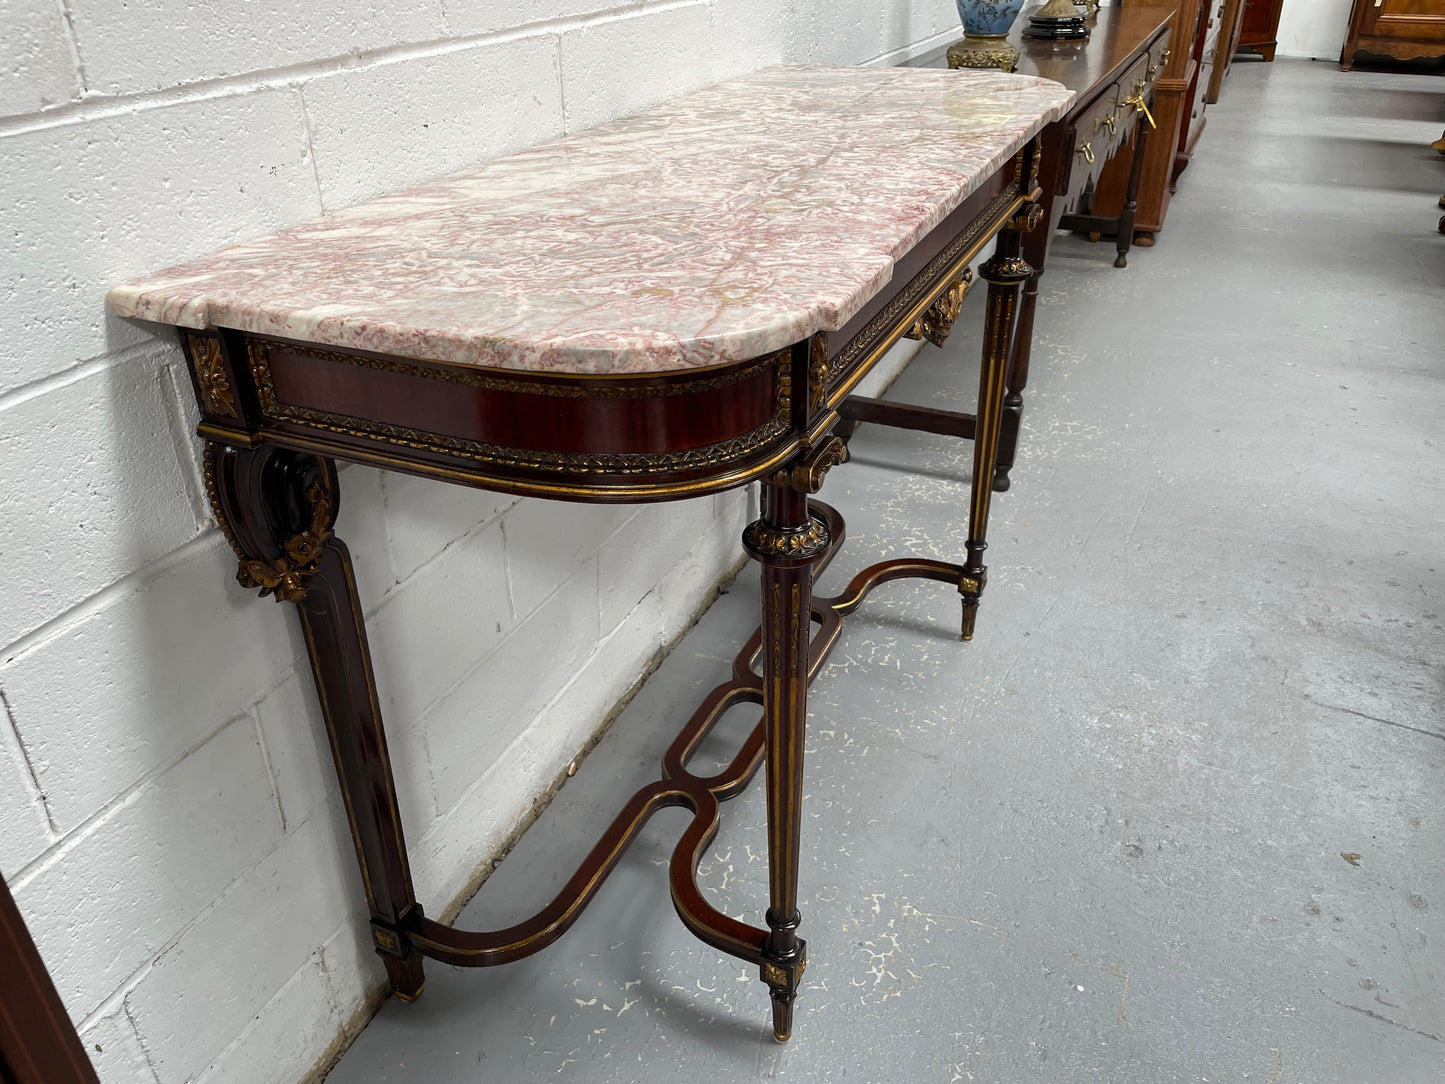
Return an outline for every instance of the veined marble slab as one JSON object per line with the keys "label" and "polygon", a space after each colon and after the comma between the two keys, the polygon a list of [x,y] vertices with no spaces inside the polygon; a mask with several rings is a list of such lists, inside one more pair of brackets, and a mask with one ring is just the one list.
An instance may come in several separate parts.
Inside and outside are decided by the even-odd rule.
{"label": "veined marble slab", "polygon": [[1051,81],[1002,73],[901,68],[832,68],[792,65],[770,68],[663,104],[653,109],[118,286],[108,296],[116,314],[192,328],[225,327],[318,343],[481,366],[595,374],[664,371],[753,358],[846,323],[891,277],[894,263],[1072,101],[1073,93]]}

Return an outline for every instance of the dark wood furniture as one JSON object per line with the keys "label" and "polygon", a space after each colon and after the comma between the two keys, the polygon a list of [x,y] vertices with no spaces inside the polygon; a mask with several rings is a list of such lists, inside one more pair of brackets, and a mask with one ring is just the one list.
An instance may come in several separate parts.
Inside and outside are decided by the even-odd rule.
{"label": "dark wood furniture", "polygon": [[1206,108],[1206,93],[1212,79],[1220,43],[1224,0],[1207,0],[1201,5],[1199,28],[1194,38],[1194,57],[1196,64],[1186,95],[1189,108],[1188,120],[1181,129],[1180,139],[1171,174],[1171,187],[1176,186],[1179,177],[1187,167],[1207,123]]}
{"label": "dark wood furniture", "polygon": [[[723,952],[757,965],[772,1000],[776,1038],[791,1034],[792,1005],[806,961],[797,897],[807,684],[820,672],[843,620],[875,586],[906,577],[936,580],[962,595],[965,639],[970,637],[987,567],[982,563],[1014,311],[1019,286],[1029,278],[1020,233],[1038,220],[1038,138],[1029,138],[1062,109],[1062,92],[1028,83],[1023,97],[1052,103],[1049,112],[1027,113],[1012,89],[978,114],[998,118],[1002,102],[1020,121],[969,161],[974,172],[960,203],[894,258],[891,277],[837,329],[811,332],[746,360],[656,371],[591,375],[431,360],[258,332],[254,327],[206,326],[195,308],[148,308],[157,279],[112,291],[111,305],[123,314],[168,313],[180,331],[202,415],[204,473],[212,508],[239,560],[238,580],[297,607],[372,914],[372,932],[395,993],[406,1000],[421,994],[424,957],[470,967],[503,964],[538,952],[568,930],[652,814],[663,807],[687,807],[694,819],[678,842],[669,873],[672,904],[689,931]],[[763,483],[763,516],[744,532],[743,546],[762,567],[762,622],[734,663],[731,679],[708,694],[666,753],[659,779],[627,798],[580,868],[542,911],[508,929],[474,933],[428,919],[414,893],[350,553],[333,533],[339,495],[335,459],[459,484],[577,502],[656,502]],[[994,254],[980,267],[988,285],[966,556],[960,564],[909,558],[875,563],[833,598],[814,597],[811,583],[843,542],[844,524],[838,512],[811,500],[829,469],[847,457],[836,433],[852,390],[882,354],[905,333],[942,341],[966,289],[969,264],[994,240]],[[719,828],[719,802],[738,794],[766,766],[770,901],[761,926],[715,910],[696,884],[696,865]],[[611,144],[602,147],[587,134],[490,165],[493,175],[528,184],[549,154],[560,162],[549,183],[566,184],[568,170],[605,168],[620,136],[619,123],[600,133]],[[815,131],[826,112],[864,80],[872,87],[897,75],[863,68],[796,76],[761,73],[738,93],[755,94],[770,79],[832,79],[795,117],[769,112],[755,129],[772,139],[777,124]],[[729,707],[757,704],[762,718],[725,771],[699,775],[688,758]],[[791,213],[788,196],[818,165],[802,165],[803,149],[784,145],[777,175],[759,174],[770,215]],[[454,179],[463,197],[455,205],[433,185],[423,198],[442,204],[442,226],[481,213],[472,194],[482,190],[472,174]],[[970,120],[965,88],[936,77],[940,118],[964,139]],[[809,230],[858,211],[810,197],[801,207]],[[805,245],[787,279],[839,258],[831,246]],[[483,276],[491,265],[469,236],[459,274]],[[515,218],[483,218],[488,234],[510,244]],[[265,250],[265,242],[214,257],[226,269]],[[901,116],[874,119],[880,140],[894,146]],[[327,221],[288,232],[330,244]],[[635,209],[604,238],[636,238]],[[640,147],[669,121],[639,118]],[[672,299],[675,272],[641,292]],[[833,123],[857,126],[877,93]],[[655,277],[670,265],[648,242],[646,266]],[[770,254],[745,252],[733,261],[745,270]],[[423,218],[417,237],[433,238],[438,217]],[[919,184],[939,184],[936,157]],[[738,230],[731,204],[715,220]],[[840,157],[821,149],[806,156],[811,164]],[[836,167],[857,181],[855,155]],[[343,248],[336,265],[352,273],[355,262]],[[210,316],[241,310],[208,301]],[[918,99],[906,90],[894,98],[910,110]],[[337,336],[367,322],[349,315]],[[632,176],[622,193],[634,203],[638,197]],[[261,285],[253,295],[268,302],[277,295]],[[761,138],[732,127],[724,138]],[[1024,82],[1012,76],[978,75],[981,80]],[[265,316],[227,316],[245,325]],[[371,221],[360,207],[348,221]]]}
{"label": "dark wood furniture", "polygon": [[98,1079],[6,884],[0,876],[0,1084],[99,1084]]}
{"label": "dark wood furniture", "polygon": [[[1222,84],[1229,71],[1236,53],[1240,47],[1240,38],[1246,16],[1245,0],[1224,0],[1221,18],[1221,34],[1214,65],[1204,98],[1207,104],[1217,103],[1222,88]],[[1272,47],[1268,59],[1273,59]]]}
{"label": "dark wood furniture", "polygon": [[1351,70],[1359,53],[1373,54],[1400,60],[1445,57],[1445,0],[1355,0],[1340,60],[1341,69]]}
{"label": "dark wood furniture", "polygon": [[1277,30],[1284,0],[1245,0],[1243,18],[1237,41],[1237,49],[1258,53],[1268,62],[1274,60],[1277,43]]}
{"label": "dark wood furniture", "polygon": [[[1043,133],[1042,225],[1024,236],[1024,257],[1034,270],[1024,288],[1012,352],[1001,442],[993,482],[994,491],[1008,490],[1021,428],[1022,395],[1027,383],[1039,279],[1045,269],[1049,245],[1056,227],[1111,233],[1119,236],[1114,267],[1125,268],[1132,235],[1147,132],[1156,124],[1152,115],[1155,81],[1168,52],[1172,10],[1168,8],[1103,8],[1098,12],[1088,41],[1048,41],[1027,37],[1020,32],[1038,5],[1022,12],[1007,40],[1019,48],[1018,74],[1041,76],[1061,83],[1077,94],[1064,117],[1048,126]],[[1107,162],[1128,145],[1126,198],[1115,215],[1083,213],[1082,205]],[[855,398],[846,413],[855,421],[907,425],[909,415],[900,415],[898,404]],[[962,425],[950,425],[943,411],[932,411],[930,431],[967,437]],[[939,49],[909,62],[918,66],[933,66],[946,61],[946,49]]]}
{"label": "dark wood furniture", "polygon": [[[1143,149],[1133,243],[1145,247],[1152,245],[1165,220],[1175,183],[1203,129],[1203,104],[1196,101],[1200,80],[1201,61],[1209,13],[1205,0],[1175,0],[1172,43],[1156,77],[1154,115],[1158,125]],[[1130,158],[1122,153],[1106,165],[1100,174],[1093,198],[1094,213],[1107,217],[1119,214],[1127,201],[1130,177]],[[1123,10],[1143,5],[1136,5],[1124,0]]]}

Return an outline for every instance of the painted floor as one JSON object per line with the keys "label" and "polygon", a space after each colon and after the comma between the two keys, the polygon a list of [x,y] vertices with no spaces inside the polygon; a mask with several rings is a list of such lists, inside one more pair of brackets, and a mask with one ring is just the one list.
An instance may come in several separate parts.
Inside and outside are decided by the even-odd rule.
{"label": "painted floor", "polygon": [[[941,584],[900,583],[878,590],[852,620],[810,699],[801,904],[810,959],[791,1043],[772,1042],[766,992],[753,970],[694,941],[671,913],[664,864],[688,814],[659,814],[578,925],[546,953],[507,967],[469,972],[430,963],[427,993],[414,1005],[390,1001],[329,1077],[330,1084],[394,1082],[1132,1082],[1217,1081],[1435,1083],[1445,1079],[1445,495],[1445,240],[1435,232],[1445,161],[1427,145],[1441,133],[1445,80],[1283,60],[1235,65],[1154,249],[1135,249],[1126,270],[1112,269],[1113,247],[1059,236],[1044,278],[1023,444],[1012,491],[994,499],[987,587],[973,644],[957,642],[958,597]],[[749,569],[689,634],[464,913],[459,925],[494,928],[527,915],[551,896],[619,803],[615,793],[649,780],[676,724],[718,680],[756,620],[756,578]],[[848,517],[849,542],[822,584],[824,592],[881,555],[961,556],[972,445],[865,426],[822,494]],[[761,781],[732,803],[699,879],[720,908],[758,922],[767,897]],[[975,291],[946,350],[925,349],[889,394],[941,406],[973,402],[983,290]],[[724,763],[753,718],[739,712],[693,763]]]}

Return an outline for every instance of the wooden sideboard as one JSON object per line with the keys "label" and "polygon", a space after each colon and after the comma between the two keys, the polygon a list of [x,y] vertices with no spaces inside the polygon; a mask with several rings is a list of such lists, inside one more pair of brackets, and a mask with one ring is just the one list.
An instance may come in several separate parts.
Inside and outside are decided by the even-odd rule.
{"label": "wooden sideboard", "polygon": [[[1200,73],[1207,43],[1211,67],[1217,38],[1208,38],[1224,0],[1175,0],[1161,5],[1174,8],[1172,43],[1154,85],[1156,130],[1152,132],[1142,154],[1141,179],[1138,190],[1134,243],[1146,247],[1154,243],[1154,235],[1162,229],[1174,186],[1204,128],[1204,101],[1198,90],[1209,85],[1207,72],[1201,85]],[[1098,178],[1092,204],[1095,215],[1116,217],[1127,202],[1132,146],[1108,163]],[[1151,5],[1125,1],[1124,8]]]}
{"label": "wooden sideboard", "polygon": [[1247,0],[1225,0],[1222,13],[1221,33],[1215,63],[1205,95],[1205,104],[1215,104],[1218,100],[1224,79],[1228,74],[1235,54],[1240,47],[1240,40],[1246,18]]}
{"label": "wooden sideboard", "polygon": [[[1023,396],[1029,374],[1032,332],[1040,278],[1045,270],[1049,244],[1057,227],[1094,232],[1117,232],[1115,268],[1127,266],[1144,155],[1156,107],[1155,87],[1169,50],[1173,10],[1165,4],[1152,7],[1103,8],[1093,17],[1090,37],[1083,41],[1050,41],[1024,36],[1021,31],[1040,4],[1024,10],[1007,39],[1019,49],[1017,72],[1055,80],[1077,94],[1065,115],[1043,130],[1043,163],[1040,174],[1042,226],[1025,234],[1023,256],[1033,270],[1024,288],[1012,350],[1005,411],[993,489],[1007,491],[1021,431]],[[1124,146],[1128,183],[1118,212],[1105,218],[1085,203],[1103,169]],[[846,416],[857,421],[884,422],[897,408],[892,404],[854,399]],[[909,62],[916,66],[934,66],[941,58],[936,51]],[[947,63],[955,63],[950,48]]]}
{"label": "wooden sideboard", "polygon": [[1343,70],[1351,69],[1359,53],[1375,54],[1399,60],[1445,57],[1445,0],[1355,0],[1340,63]]}

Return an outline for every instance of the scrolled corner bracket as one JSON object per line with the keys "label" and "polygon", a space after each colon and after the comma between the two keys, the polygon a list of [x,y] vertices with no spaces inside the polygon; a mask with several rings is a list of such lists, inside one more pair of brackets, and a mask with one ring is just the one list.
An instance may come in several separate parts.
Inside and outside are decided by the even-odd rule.
{"label": "scrolled corner bracket", "polygon": [[1023,232],[1029,232],[1035,229],[1043,219],[1043,206],[1038,203],[1030,203],[1025,205],[1015,217],[1009,222],[1008,227]]}
{"label": "scrolled corner bracket", "polygon": [[312,523],[308,529],[288,539],[283,546],[284,554],[274,562],[241,558],[237,576],[238,582],[246,589],[260,589],[260,598],[273,594],[278,602],[299,602],[305,598],[311,579],[318,571],[326,543],[333,536],[330,528],[331,493],[318,482],[307,489],[306,498],[314,507]]}
{"label": "scrolled corner bracket", "polygon": [[820,492],[824,477],[831,468],[848,461],[849,454],[846,442],[838,436],[830,436],[825,442],[816,448],[799,464],[788,473],[787,479],[795,487],[811,495]]}
{"label": "scrolled corner bracket", "polygon": [[926,310],[904,335],[914,340],[925,339],[939,347],[944,345],[956,320],[964,299],[973,281],[973,274],[971,268],[964,268],[962,272]]}

